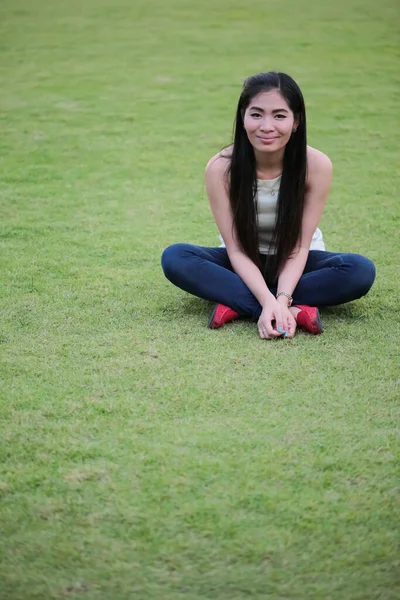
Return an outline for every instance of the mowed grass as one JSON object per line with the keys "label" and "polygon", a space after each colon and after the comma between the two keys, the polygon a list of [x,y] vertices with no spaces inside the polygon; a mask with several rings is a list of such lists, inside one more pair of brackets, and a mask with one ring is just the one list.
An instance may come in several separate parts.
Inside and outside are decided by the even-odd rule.
{"label": "mowed grass", "polygon": [[[0,599],[5,600],[61,599],[88,600],[388,600],[398,598],[398,477],[396,428],[398,421],[398,206],[397,169],[399,85],[397,39],[398,11],[395,0],[338,0],[334,3],[267,0],[239,1],[84,0],[54,1],[3,0],[0,7],[1,71],[1,323]],[[321,224],[329,250],[360,252],[376,262],[377,280],[369,295],[355,303],[323,311],[325,334],[316,338],[300,333],[291,341],[261,342],[254,324],[242,320],[215,332],[205,328],[211,305],[184,294],[165,281],[159,265],[162,249],[177,240],[216,246],[217,234],[204,192],[203,173],[207,159],[230,141],[235,106],[244,77],[271,68],[289,72],[302,85],[308,109],[309,142],[332,157],[335,183]]]}

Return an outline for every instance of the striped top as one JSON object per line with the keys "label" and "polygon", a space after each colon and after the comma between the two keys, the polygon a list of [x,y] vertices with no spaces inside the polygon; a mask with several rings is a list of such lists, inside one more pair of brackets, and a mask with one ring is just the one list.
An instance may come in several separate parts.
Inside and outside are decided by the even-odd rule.
{"label": "striped top", "polygon": [[[272,235],[276,220],[277,206],[281,177],[280,176],[272,180],[257,180],[257,192],[256,196],[257,214],[259,228],[258,232],[259,240],[259,253],[266,254],[274,253],[275,248],[271,246]],[[310,246],[310,250],[325,250],[322,233],[318,227],[313,234]],[[225,247],[225,243],[221,243],[221,247]],[[220,236],[221,241],[223,242],[222,237]]]}

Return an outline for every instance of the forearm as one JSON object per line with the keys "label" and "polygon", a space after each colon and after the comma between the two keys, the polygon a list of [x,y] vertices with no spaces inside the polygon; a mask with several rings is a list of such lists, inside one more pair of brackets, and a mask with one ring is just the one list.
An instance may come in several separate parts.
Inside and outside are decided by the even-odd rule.
{"label": "forearm", "polygon": [[271,299],[273,296],[268,287],[260,270],[254,262],[242,252],[238,251],[228,253],[234,271],[243,281],[257,299],[261,306],[264,306],[267,301]]}
{"label": "forearm", "polygon": [[285,264],[280,274],[278,279],[277,294],[284,292],[293,296],[293,293],[301,276],[302,276],[308,255],[308,249],[304,247],[300,247],[300,249],[291,255]]}

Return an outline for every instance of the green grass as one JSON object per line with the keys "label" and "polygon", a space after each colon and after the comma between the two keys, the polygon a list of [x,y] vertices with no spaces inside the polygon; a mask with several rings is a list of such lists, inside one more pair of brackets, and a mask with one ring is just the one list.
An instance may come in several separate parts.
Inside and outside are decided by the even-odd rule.
{"label": "green grass", "polygon": [[[398,477],[396,428],[398,421],[398,210],[397,168],[399,91],[397,33],[398,12],[395,0],[338,0],[334,3],[267,0],[202,2],[147,0],[2,1],[0,8],[1,70],[0,92],[1,128],[1,284],[0,600],[247,600],[393,600],[398,597]],[[377,280],[369,295],[357,302],[323,312],[325,334],[317,338],[300,333],[292,341],[262,342],[250,322],[237,322],[217,332],[206,329],[210,305],[180,292],[164,279],[159,264],[162,248],[178,240],[214,246],[218,237],[204,192],[203,171],[208,158],[230,141],[235,106],[244,76],[274,67],[291,73],[302,86],[308,107],[309,142],[329,155],[334,165],[334,185],[321,225],[329,250],[361,252],[376,262]]]}

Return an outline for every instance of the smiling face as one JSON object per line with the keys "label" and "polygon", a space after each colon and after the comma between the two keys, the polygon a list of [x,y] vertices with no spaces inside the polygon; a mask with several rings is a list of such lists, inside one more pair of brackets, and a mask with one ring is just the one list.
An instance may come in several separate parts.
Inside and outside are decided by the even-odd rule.
{"label": "smiling face", "polygon": [[283,152],[293,132],[293,128],[297,127],[297,122],[294,115],[285,99],[277,89],[264,91],[252,98],[249,105],[246,109],[244,115],[244,125],[248,138],[256,153],[260,152],[265,153]]}

